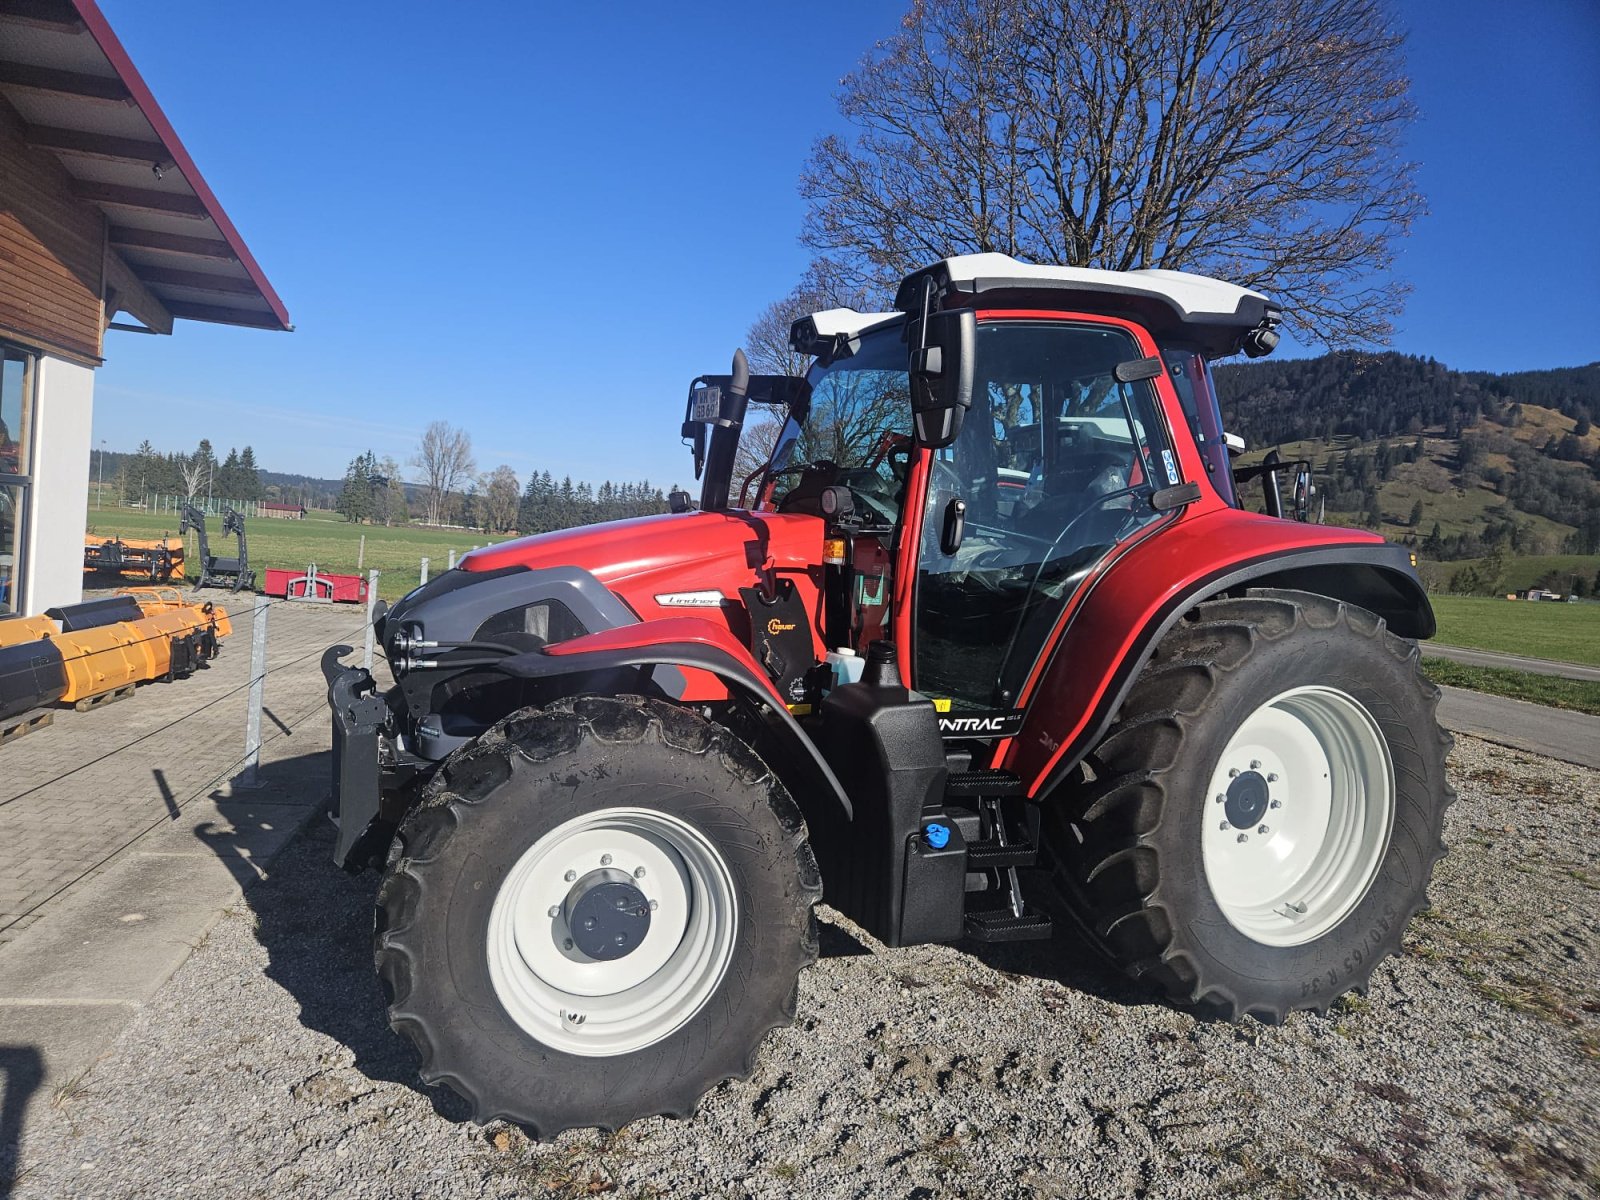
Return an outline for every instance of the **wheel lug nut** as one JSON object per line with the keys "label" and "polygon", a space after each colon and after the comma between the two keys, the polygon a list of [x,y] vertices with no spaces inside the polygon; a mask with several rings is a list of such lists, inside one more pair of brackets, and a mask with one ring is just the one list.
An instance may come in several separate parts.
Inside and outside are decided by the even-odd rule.
{"label": "wheel lug nut", "polygon": [[1269,833],[1269,827],[1265,825],[1261,825],[1257,830],[1258,834],[1265,835]]}
{"label": "wheel lug nut", "polygon": [[1240,773],[1238,768],[1230,768],[1228,774],[1230,778],[1236,778]]}
{"label": "wheel lug nut", "polygon": [[1240,833],[1236,839],[1238,843],[1245,843],[1248,839],[1248,835],[1245,833]]}
{"label": "wheel lug nut", "polygon": [[1226,799],[1226,795],[1224,793],[1220,793],[1215,796],[1215,802],[1219,804],[1224,803]]}
{"label": "wheel lug nut", "polygon": [[1281,807],[1282,801],[1273,798],[1270,802],[1269,808],[1276,809]]}
{"label": "wheel lug nut", "polygon": [[614,945],[621,946],[626,944],[626,935],[624,934],[620,933],[614,936]]}
{"label": "wheel lug nut", "polygon": [[1262,764],[1259,760],[1250,760],[1249,766],[1251,770],[1258,770]]}
{"label": "wheel lug nut", "polygon": [[568,870],[563,877],[566,882],[573,882],[576,878],[576,874],[575,870]]}
{"label": "wheel lug nut", "polygon": [[636,879],[645,877],[646,873],[645,867],[641,866],[634,870],[633,875]]}
{"label": "wheel lug nut", "polygon": [[611,865],[613,859],[610,854],[603,854],[600,859],[600,864],[602,867]]}
{"label": "wheel lug nut", "polygon": [[651,911],[656,911],[659,907],[659,901],[652,899],[649,902],[649,907]]}
{"label": "wheel lug nut", "polygon": [[563,940],[563,947],[567,950],[572,950],[574,946],[573,940],[569,938]]}
{"label": "wheel lug nut", "polygon": [[561,909],[560,905],[552,905],[548,910],[547,914],[551,919],[558,917],[560,914]]}
{"label": "wheel lug nut", "polygon": [[1279,780],[1279,775],[1275,773],[1269,773],[1266,778],[1269,783],[1276,782]]}

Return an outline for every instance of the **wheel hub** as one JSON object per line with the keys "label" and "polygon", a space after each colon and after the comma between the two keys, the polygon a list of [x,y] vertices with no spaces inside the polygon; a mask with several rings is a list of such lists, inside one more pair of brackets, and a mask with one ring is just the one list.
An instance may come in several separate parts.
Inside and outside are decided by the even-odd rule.
{"label": "wheel hub", "polygon": [[599,961],[612,961],[629,955],[643,943],[650,927],[651,913],[648,899],[626,873],[610,868],[591,871],[576,882],[563,903],[563,913],[575,947],[590,958]]}
{"label": "wheel hub", "polygon": [[1272,698],[1244,717],[1223,749],[1206,791],[1208,809],[1200,834],[1205,876],[1221,913],[1236,930],[1260,944],[1283,947],[1304,945],[1322,936],[1356,910],[1376,876],[1388,845],[1395,807],[1394,767],[1383,732],[1365,708],[1346,692],[1316,685],[1293,688]]}
{"label": "wheel hub", "polygon": [[1230,824],[1235,828],[1247,830],[1257,827],[1268,808],[1270,796],[1267,780],[1256,770],[1247,770],[1234,777],[1227,786],[1224,812]]}
{"label": "wheel hub", "polygon": [[619,806],[574,817],[546,833],[524,852],[502,882],[490,914],[487,940],[488,964],[497,997],[512,1020],[543,1044],[568,1054],[602,1057],[628,1053],[664,1039],[689,1021],[715,992],[732,958],[739,917],[733,877],[719,849],[699,830],[666,811]]}

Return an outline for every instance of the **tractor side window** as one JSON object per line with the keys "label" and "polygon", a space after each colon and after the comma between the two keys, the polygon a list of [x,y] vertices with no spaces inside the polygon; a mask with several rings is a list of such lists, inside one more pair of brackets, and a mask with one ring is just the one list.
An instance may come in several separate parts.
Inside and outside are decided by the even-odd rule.
{"label": "tractor side window", "polygon": [[1237,506],[1231,466],[1222,427],[1218,400],[1205,358],[1198,351],[1168,347],[1161,352],[1171,380],[1213,486],[1227,503]]}
{"label": "tractor side window", "polygon": [[[978,330],[974,405],[954,444],[934,456],[924,515],[916,607],[916,687],[968,710],[1012,707],[1061,612],[1091,570],[1114,547],[1158,516],[1146,502],[1150,491],[1173,482],[1170,450],[1160,438],[1155,395],[1149,382],[1121,383],[1113,377],[1117,364],[1141,356],[1136,341],[1122,329],[1053,321],[981,323]],[[951,500],[965,501],[965,536],[951,555],[941,543]]]}

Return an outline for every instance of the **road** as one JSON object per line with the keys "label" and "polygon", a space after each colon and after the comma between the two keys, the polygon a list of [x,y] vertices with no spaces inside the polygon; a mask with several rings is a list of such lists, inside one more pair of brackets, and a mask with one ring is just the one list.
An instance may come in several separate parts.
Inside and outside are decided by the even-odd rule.
{"label": "road", "polygon": [[1600,717],[1546,707],[1519,700],[1497,697],[1452,687],[1443,687],[1438,713],[1441,724],[1450,731],[1475,735],[1495,742],[1592,768],[1600,768]]}
{"label": "road", "polygon": [[1512,669],[1537,674],[1587,681],[1600,681],[1600,667],[1527,657],[1513,654],[1446,645],[1429,641],[1420,644],[1424,656],[1444,658],[1466,665]]}

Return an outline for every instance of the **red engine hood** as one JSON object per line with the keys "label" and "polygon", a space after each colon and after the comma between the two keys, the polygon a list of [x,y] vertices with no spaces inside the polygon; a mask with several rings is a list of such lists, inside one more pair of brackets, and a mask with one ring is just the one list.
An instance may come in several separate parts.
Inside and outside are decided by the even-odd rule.
{"label": "red engine hood", "polygon": [[801,571],[821,564],[823,522],[816,517],[767,513],[696,513],[642,517],[531,536],[476,551],[461,559],[460,566],[469,571],[484,571],[519,565],[532,569],[567,566],[585,569],[627,601],[643,617],[653,606],[654,594],[716,588],[735,600],[738,588],[754,584],[757,569],[768,562],[778,571]]}

